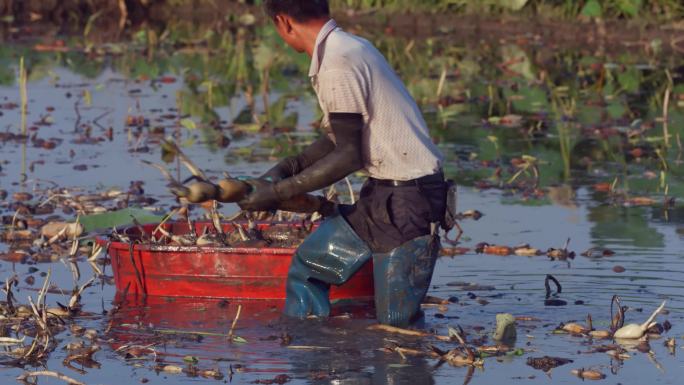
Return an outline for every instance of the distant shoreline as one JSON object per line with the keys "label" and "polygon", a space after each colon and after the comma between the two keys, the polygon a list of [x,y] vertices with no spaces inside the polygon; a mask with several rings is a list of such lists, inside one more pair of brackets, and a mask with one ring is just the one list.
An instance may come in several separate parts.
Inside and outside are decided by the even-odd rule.
{"label": "distant shoreline", "polygon": [[[476,43],[480,42],[517,41],[521,43],[548,47],[587,48],[604,51],[651,50],[671,51],[684,53],[684,19],[677,22],[657,22],[650,18],[620,19],[561,19],[534,17],[528,13],[518,14],[513,13],[476,15],[453,12],[431,13],[418,11],[413,13],[393,12],[386,10],[339,10],[334,10],[334,17],[348,29],[371,35],[423,38],[433,37]],[[87,8],[70,9],[68,3],[72,0],[52,1],[23,0],[24,5],[20,7],[10,0],[0,0],[0,28],[3,40],[13,40],[9,30],[53,25],[52,32],[63,35],[81,34],[86,27],[105,38],[114,40],[133,33],[142,27],[163,29],[167,24],[184,22],[200,28],[207,25],[214,29],[230,28],[244,24],[246,20],[257,25],[263,24],[265,17],[259,6],[238,3],[216,6],[208,2],[199,6],[190,3],[173,7],[153,2],[148,6],[125,10],[125,16],[117,5],[118,0],[92,0],[96,4],[104,4],[95,16]],[[8,3],[14,3],[13,8],[9,8]]]}

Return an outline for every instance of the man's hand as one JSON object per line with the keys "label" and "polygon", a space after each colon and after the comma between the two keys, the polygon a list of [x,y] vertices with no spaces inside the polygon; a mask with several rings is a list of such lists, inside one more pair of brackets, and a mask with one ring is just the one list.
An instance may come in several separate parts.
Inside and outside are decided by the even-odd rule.
{"label": "man's hand", "polygon": [[271,182],[261,179],[252,179],[244,181],[251,186],[251,192],[242,200],[237,203],[242,210],[253,211],[268,211],[277,209],[281,200],[275,188],[275,184]]}

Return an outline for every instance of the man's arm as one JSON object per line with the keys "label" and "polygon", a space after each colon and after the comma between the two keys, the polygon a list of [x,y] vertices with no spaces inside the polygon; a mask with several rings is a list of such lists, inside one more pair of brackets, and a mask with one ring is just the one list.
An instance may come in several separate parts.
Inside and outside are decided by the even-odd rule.
{"label": "man's arm", "polygon": [[335,149],[335,143],[324,133],[321,137],[308,146],[299,154],[295,156],[285,158],[260,177],[273,182],[278,182],[284,179],[298,174],[318,161],[327,155]]}
{"label": "man's arm", "polygon": [[276,183],[269,182],[262,180],[247,181],[252,187],[252,192],[242,201],[238,203],[243,210],[267,210],[275,208],[278,202],[289,199],[295,196],[323,188],[340,180],[363,167],[362,139],[363,121],[363,115],[356,113],[330,113],[329,118],[331,127],[336,139],[336,143],[333,150],[294,176],[282,180]]}
{"label": "man's arm", "polygon": [[275,188],[278,195],[281,199],[288,199],[299,194],[318,190],[334,183],[359,170],[363,167],[362,143],[363,115],[354,113],[329,113],[331,127],[337,141],[334,150],[295,176],[283,180],[276,184]]}

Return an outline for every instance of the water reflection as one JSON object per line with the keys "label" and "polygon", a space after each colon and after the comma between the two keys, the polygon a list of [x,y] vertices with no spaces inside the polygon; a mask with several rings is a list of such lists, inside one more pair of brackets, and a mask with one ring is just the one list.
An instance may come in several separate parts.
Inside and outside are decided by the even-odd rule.
{"label": "water reflection", "polygon": [[619,244],[625,247],[629,246],[639,248],[654,248],[659,249],[665,247],[665,237],[655,228],[650,223],[651,210],[646,208],[638,208],[622,209],[613,207],[606,205],[589,208],[589,213],[588,220],[593,224],[591,232],[591,236],[599,246],[606,246],[609,244]]}
{"label": "water reflection", "polygon": [[[124,296],[117,293],[108,323],[108,336],[113,342],[112,349],[123,355],[132,346],[156,349],[159,361],[165,364],[183,364],[181,358],[188,355],[197,356],[200,360],[198,367],[211,366],[213,362],[226,361],[255,377],[285,373],[312,383],[369,384],[435,384],[433,374],[437,367],[423,358],[409,357],[402,359],[394,354],[378,350],[389,344],[406,343],[405,339],[369,332],[364,328],[373,322],[367,304],[338,307],[331,321],[289,319],[281,315],[283,301],[229,301],[223,300]],[[230,342],[228,335],[239,308],[240,314],[234,333],[237,339]]]}

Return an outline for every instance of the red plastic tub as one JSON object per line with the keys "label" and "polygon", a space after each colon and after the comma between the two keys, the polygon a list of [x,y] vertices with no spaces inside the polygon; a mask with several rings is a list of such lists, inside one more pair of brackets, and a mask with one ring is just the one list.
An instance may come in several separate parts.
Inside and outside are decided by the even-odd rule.
{"label": "red plastic tub", "polygon": [[[279,300],[286,298],[285,286],[288,270],[295,248],[244,248],[154,245],[133,244],[110,241],[104,238],[98,238],[96,242],[106,247],[111,260],[117,291],[121,293],[154,296]],[[373,298],[372,262],[368,262],[345,284],[339,287],[333,286],[330,293],[331,299],[369,300]],[[189,228],[186,222],[177,222],[164,225],[165,230],[177,235],[186,234]],[[195,224],[197,234],[202,234],[205,228],[214,229],[208,221]],[[126,229],[125,234],[133,240],[140,235],[136,227]],[[144,229],[149,235],[158,225],[145,225]],[[224,232],[234,230],[231,224],[223,224]],[[270,224],[258,224],[261,229],[269,228]]]}

